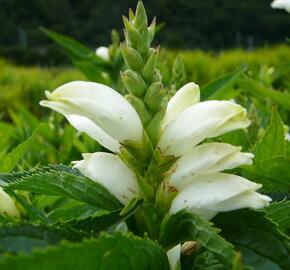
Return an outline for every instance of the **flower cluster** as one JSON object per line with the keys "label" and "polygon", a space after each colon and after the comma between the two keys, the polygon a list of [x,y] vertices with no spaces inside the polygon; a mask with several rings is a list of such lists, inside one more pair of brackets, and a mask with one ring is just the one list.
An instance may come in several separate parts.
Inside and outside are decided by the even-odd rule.
{"label": "flower cluster", "polygon": [[[236,175],[221,172],[243,165],[252,163],[253,154],[241,152],[241,148],[224,143],[211,142],[200,144],[204,139],[215,137],[230,131],[247,127],[250,123],[247,117],[245,109],[239,105],[228,101],[211,101],[199,102],[199,87],[193,83],[189,83],[181,88],[170,100],[161,125],[162,129],[161,135],[156,147],[164,157],[173,156],[177,158],[171,167],[166,173],[161,185],[167,190],[174,188],[177,193],[170,206],[170,213],[174,213],[184,208],[210,219],[218,212],[248,207],[261,208],[268,205],[270,198],[255,191],[262,186]],[[48,107],[64,115],[70,123],[78,130],[87,134],[113,153],[100,152],[82,155],[84,159],[75,163],[74,167],[93,180],[103,185],[125,205],[133,198],[139,195],[141,190],[138,185],[138,181],[135,172],[124,163],[118,156],[123,146],[126,141],[133,141],[141,145],[144,130],[140,119],[137,113],[129,102],[117,92],[107,86],[97,83],[76,81],[61,86],[52,93],[46,92],[48,100],[41,101],[41,105]]]}

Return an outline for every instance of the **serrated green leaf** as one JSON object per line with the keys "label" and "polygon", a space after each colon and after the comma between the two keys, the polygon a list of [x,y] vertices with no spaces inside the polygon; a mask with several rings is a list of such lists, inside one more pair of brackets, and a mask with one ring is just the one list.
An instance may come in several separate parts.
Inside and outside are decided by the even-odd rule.
{"label": "serrated green leaf", "polygon": [[230,88],[232,85],[246,70],[247,69],[245,65],[243,65],[236,70],[230,73],[224,75],[206,84],[201,87],[201,100],[216,99],[223,99],[223,97]]}
{"label": "serrated green leaf", "polygon": [[[41,194],[54,195],[63,195],[79,201],[87,203],[106,210],[113,210],[120,209],[122,206],[120,202],[105,188],[99,184],[80,174],[78,171],[71,169],[49,166],[51,167],[42,167],[34,171],[24,172],[20,178],[18,173],[14,179],[10,178],[9,183],[6,183],[5,189],[10,190],[25,190]],[[3,180],[4,178],[0,174],[0,179]],[[6,179],[7,181],[7,174]]]}
{"label": "serrated green leaf", "polygon": [[218,235],[219,230],[213,227],[212,228],[212,223],[203,219],[197,215],[192,214],[182,210],[175,214],[165,218],[161,225],[160,234],[160,242],[166,249],[170,249],[176,245],[185,241],[197,241],[205,248],[211,252],[223,263],[228,266],[232,263],[235,255],[235,252],[232,245],[221,237],[222,236]]}
{"label": "serrated green leaf", "polygon": [[279,156],[284,156],[285,154],[285,134],[284,125],[280,117],[276,107],[273,108],[273,109],[270,123],[265,132],[265,133],[260,141],[255,145],[254,150],[255,156],[255,160],[260,160],[272,158]]}
{"label": "serrated green leaf", "polygon": [[124,220],[131,216],[140,205],[143,200],[139,200],[132,205],[128,210],[122,213],[121,209],[113,211],[108,211],[100,209],[93,209],[92,206],[86,205],[80,205],[76,206],[68,207],[64,209],[56,210],[48,216],[49,218],[55,220],[59,225],[63,224],[67,225],[71,228],[78,230],[84,231],[89,233],[93,232],[95,233]]}
{"label": "serrated green leaf", "polygon": [[251,266],[256,270],[275,270],[284,269],[282,270],[290,269],[290,249],[289,238],[278,229],[276,224],[266,217],[265,212],[245,209],[230,212],[220,213],[214,220],[214,224],[220,228],[221,228],[221,235],[226,239],[235,245],[236,248],[241,252],[244,264]]}
{"label": "serrated green leaf", "polygon": [[52,247],[42,250],[36,250],[29,255],[7,256],[0,261],[0,266],[1,270],[21,270],[25,269],[34,270],[60,270],[64,269],[77,270],[90,270],[94,269],[103,270],[161,270],[169,270],[168,262],[165,251],[153,241],[136,237],[132,235],[124,235],[117,233],[113,235],[103,234],[97,239],[84,240],[82,243],[62,243],[56,247]]}
{"label": "serrated green leaf", "polygon": [[42,225],[36,225],[25,223],[24,224],[2,225],[0,227],[0,256],[7,252],[15,254],[21,252],[27,253],[31,252],[34,248],[38,247],[42,248],[51,245],[55,245],[63,239],[71,241],[80,241],[85,235],[73,230],[54,227]]}
{"label": "serrated green leaf", "polygon": [[278,224],[279,224],[279,228],[284,231],[286,231],[290,229],[290,201],[285,199],[284,200],[277,202],[272,203],[267,209],[266,207],[267,216],[272,220]]}
{"label": "serrated green leaf", "polygon": [[289,172],[290,164],[290,159],[283,157],[275,157],[277,158],[272,158],[254,162],[254,166],[248,166],[243,168],[247,174],[247,178],[248,177],[256,182],[263,184],[263,189],[269,192],[280,191],[289,191],[290,185],[290,170]]}
{"label": "serrated green leaf", "polygon": [[75,219],[85,219],[91,216],[96,215],[102,216],[103,215],[110,213],[110,211],[98,208],[98,207],[91,205],[75,201],[74,203],[64,207],[60,207],[50,212],[47,216],[50,219],[54,222],[68,222]]}

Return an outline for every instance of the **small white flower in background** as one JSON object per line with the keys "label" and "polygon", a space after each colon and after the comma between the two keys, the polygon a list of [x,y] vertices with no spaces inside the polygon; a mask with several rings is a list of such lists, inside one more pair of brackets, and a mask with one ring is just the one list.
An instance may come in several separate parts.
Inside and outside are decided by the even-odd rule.
{"label": "small white flower in background", "polygon": [[0,214],[4,214],[5,213],[9,215],[9,216],[18,217],[20,216],[20,213],[15,204],[14,200],[0,187]]}
{"label": "small white flower in background", "polygon": [[290,0],[275,0],[271,3],[271,7],[277,9],[285,9],[289,14],[290,12]]}
{"label": "small white flower in background", "polygon": [[98,47],[95,52],[97,56],[98,56],[103,59],[103,60],[108,61],[110,60],[109,51],[110,50],[106,47],[103,46],[99,47]]}
{"label": "small white flower in background", "polygon": [[290,141],[290,133],[288,131],[285,135],[285,139],[288,141]]}
{"label": "small white flower in background", "polygon": [[[208,143],[199,145],[204,139],[218,136],[230,131],[247,127],[250,123],[245,109],[239,105],[228,101],[211,101],[199,102],[200,95],[199,88],[195,83],[189,83],[181,88],[170,100],[162,125],[162,133],[157,146],[164,156],[173,155],[179,158],[167,174],[164,181],[167,185],[175,188],[178,192],[171,205],[170,213],[174,213],[185,208],[206,218],[210,219],[219,212],[248,207],[261,208],[269,204],[270,198],[255,192],[261,186],[242,177],[220,172],[244,165],[252,163],[253,154],[247,153],[242,153],[241,148],[223,143]],[[41,105],[48,107],[63,114],[76,129],[87,134],[109,150],[118,154],[121,143],[127,140],[141,143],[143,131],[142,123],[137,113],[130,103],[117,92],[107,86],[97,83],[76,81],[66,84],[58,88],[52,93],[46,92],[48,101],[41,101]],[[84,160],[76,162],[75,167],[88,177],[102,184],[124,204],[139,194],[138,184],[134,173],[116,154],[95,153],[93,154],[84,154]]]}

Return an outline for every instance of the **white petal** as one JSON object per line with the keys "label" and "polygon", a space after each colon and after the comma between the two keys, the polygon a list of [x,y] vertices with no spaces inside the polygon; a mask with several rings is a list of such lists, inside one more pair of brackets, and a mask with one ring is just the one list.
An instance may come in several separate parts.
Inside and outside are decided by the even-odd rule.
{"label": "white petal", "polygon": [[109,49],[107,47],[101,46],[102,47],[98,47],[95,52],[97,53],[95,54],[103,59],[103,60],[108,61],[109,61]]}
{"label": "white petal", "polygon": [[137,180],[135,175],[121,160],[118,156],[113,154],[101,152],[97,152],[92,154],[83,154],[83,160],[74,162],[75,163],[74,168],[76,168],[87,177],[98,183],[102,185],[110,191],[122,204],[126,205],[131,199],[135,197],[139,194],[139,190]]}
{"label": "white petal", "polygon": [[207,143],[194,147],[192,150],[180,157],[174,165],[169,172],[168,178],[170,185],[180,188],[186,184],[191,178],[195,174],[205,174],[216,173],[220,171],[231,169],[246,164],[251,165],[252,163],[253,154],[249,153],[244,153],[240,152],[241,147],[237,147],[229,144],[223,143]]}
{"label": "white petal", "polygon": [[[262,186],[239,176],[221,173],[215,173],[217,174],[199,175],[192,176],[191,182],[185,188],[179,192],[172,202],[170,210],[170,213],[175,213],[185,208],[191,212],[199,214],[208,219],[212,218],[218,211],[228,211],[228,207],[222,207],[222,203],[228,200],[233,200],[233,204],[230,210],[246,207],[260,208],[261,205],[267,205],[270,199],[255,192],[253,192]],[[251,200],[246,204],[241,195],[242,194],[249,194],[246,192],[250,192],[251,196]],[[256,202],[252,197],[253,197],[261,203]],[[221,205],[219,208],[215,206]]]}
{"label": "white petal", "polygon": [[167,255],[170,267],[171,270],[176,270],[179,264],[181,252],[181,244],[180,244],[167,251]]}
{"label": "white petal", "polygon": [[120,146],[119,142],[111,137],[106,133],[92,121],[89,119],[85,117],[77,115],[67,115],[66,117],[70,124],[80,132],[84,132],[89,136],[98,142],[103,146],[111,151],[116,153],[119,152]]}
{"label": "white petal", "polygon": [[166,113],[162,122],[163,128],[167,125],[172,121],[176,119],[179,114],[187,108],[199,102],[200,100],[200,93],[199,86],[192,82],[185,85],[177,91],[175,95],[172,97],[168,103]]}
{"label": "white petal", "polygon": [[281,9],[285,9],[286,11],[290,13],[290,0],[275,0],[271,3],[271,7],[274,8]]}
{"label": "white petal", "polygon": [[78,115],[86,117],[92,121],[111,137],[121,142],[128,140],[139,142],[141,142],[142,138],[143,129],[141,121],[137,113],[130,103],[121,95],[109,87],[105,85],[97,83],[80,81],[75,81],[63,85],[58,88],[52,93],[46,92],[49,101],[42,101],[39,103],[43,106],[48,107],[64,115]]}
{"label": "white petal", "polygon": [[260,194],[252,190],[251,190],[243,192],[239,195],[208,207],[214,211],[221,212],[250,207],[256,209],[258,209],[263,208],[268,206],[271,199],[270,197]]}
{"label": "white petal", "polygon": [[18,217],[20,216],[20,213],[15,204],[14,200],[0,187],[0,214],[4,214],[5,213],[11,216]]}
{"label": "white petal", "polygon": [[246,110],[239,105],[228,101],[206,101],[194,105],[186,109],[173,121],[166,127],[158,143],[158,146],[164,155],[169,155],[180,156],[192,149],[196,145],[206,138],[220,135],[224,133],[238,129],[247,127],[250,123],[247,117]]}

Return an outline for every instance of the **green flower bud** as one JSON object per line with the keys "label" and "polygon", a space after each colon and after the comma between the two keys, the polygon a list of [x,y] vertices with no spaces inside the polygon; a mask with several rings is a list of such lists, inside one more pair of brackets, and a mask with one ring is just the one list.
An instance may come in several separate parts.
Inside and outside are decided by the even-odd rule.
{"label": "green flower bud", "polygon": [[126,70],[125,72],[121,73],[122,80],[128,92],[135,96],[139,97],[143,97],[145,93],[146,89],[146,84],[142,78],[139,74],[131,70]]}
{"label": "green flower bud", "polygon": [[142,74],[145,79],[146,80],[150,82],[151,81],[153,81],[153,77],[156,65],[156,63],[158,51],[154,51],[153,53],[148,59],[143,69]]}
{"label": "green flower bud", "polygon": [[156,112],[160,109],[160,105],[163,99],[166,94],[166,90],[163,87],[162,83],[160,82],[156,82],[152,83],[148,90],[147,90],[144,101],[146,105],[151,111]]}
{"label": "green flower bud", "polygon": [[124,59],[125,62],[127,66],[133,70],[137,71],[141,70],[144,64],[143,65],[143,60],[141,55],[134,49],[130,47],[127,47],[123,45],[122,44],[121,48]]}
{"label": "green flower bud", "polygon": [[169,210],[172,200],[174,199],[178,192],[179,191],[175,188],[170,186],[167,182],[168,181],[163,181],[165,182],[162,182],[156,194],[156,207],[158,208],[159,212],[161,215],[165,215]]}
{"label": "green flower bud", "polygon": [[154,81],[162,81],[162,75],[160,71],[161,70],[156,69],[154,72]]}
{"label": "green flower bud", "polygon": [[113,29],[111,32],[111,39],[113,44],[117,46],[119,46],[120,42],[120,38],[118,33],[117,31]]}
{"label": "green flower bud", "polygon": [[161,122],[163,119],[166,111],[167,105],[167,98],[163,98],[160,108],[160,109],[157,114],[156,113],[153,119],[147,127],[146,130],[154,146],[156,145],[159,140],[161,133]]}
{"label": "green flower bud", "polygon": [[123,15],[123,20],[125,28],[125,33],[126,31],[125,37],[126,35],[126,40],[127,46],[131,46],[135,48],[138,46],[139,42],[141,37],[139,31],[135,28],[133,24],[129,22],[129,20],[124,16]]}
{"label": "green flower bud", "polygon": [[135,25],[139,30],[143,30],[146,26],[147,29],[148,21],[146,11],[144,6],[142,2],[140,0],[137,5],[136,13],[135,18]]}
{"label": "green flower bud", "polygon": [[138,49],[143,56],[147,57],[147,54],[150,48],[151,40],[149,32],[147,26],[142,32],[140,41],[138,47]]}
{"label": "green flower bud", "polygon": [[153,41],[155,33],[156,21],[156,17],[154,17],[149,27],[148,28],[149,35],[150,41],[150,43]]}
{"label": "green flower bud", "polygon": [[149,122],[151,118],[151,117],[148,111],[147,110],[145,105],[142,100],[130,94],[126,96],[127,100],[131,103],[137,112],[140,117],[141,120],[143,125],[146,126]]}
{"label": "green flower bud", "polygon": [[135,19],[134,11],[130,8],[129,9],[129,18],[130,22],[132,22],[133,23]]}

